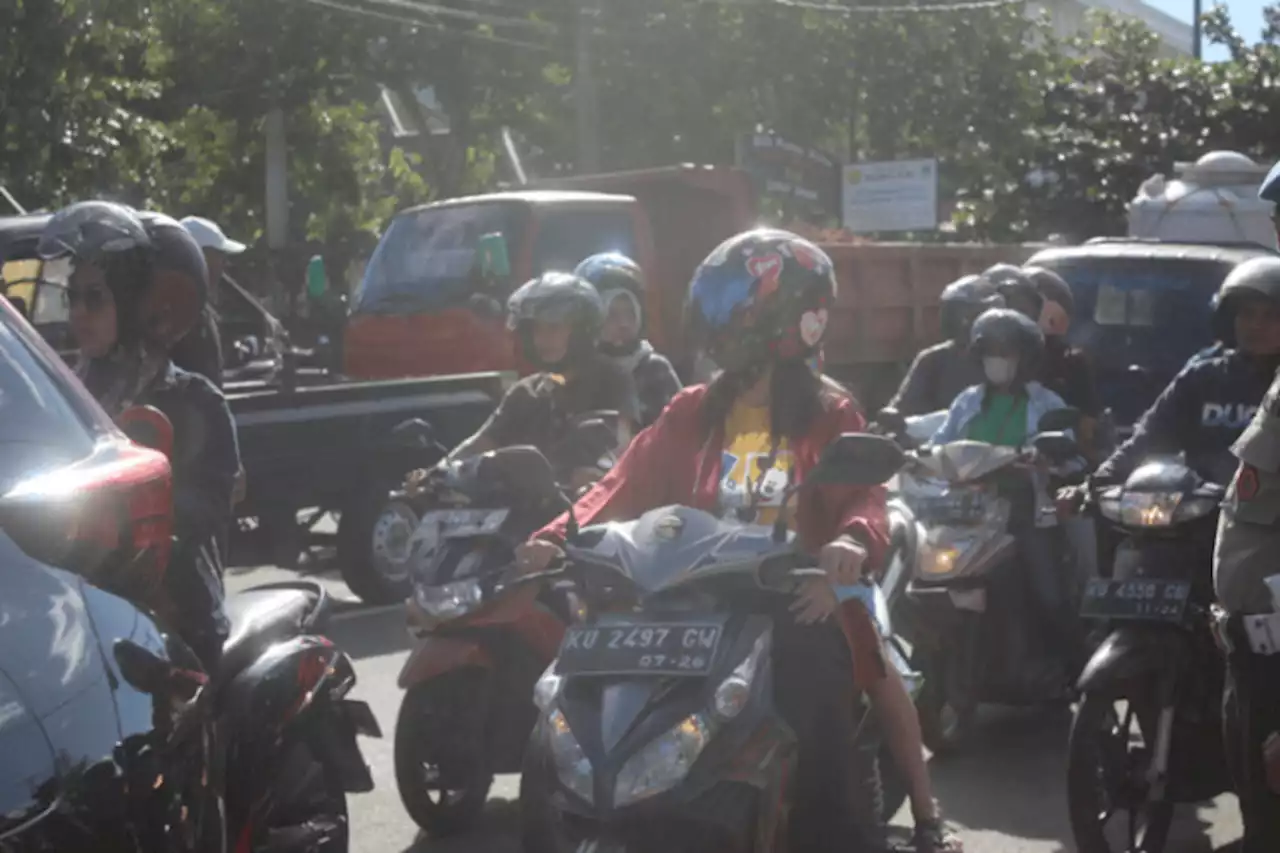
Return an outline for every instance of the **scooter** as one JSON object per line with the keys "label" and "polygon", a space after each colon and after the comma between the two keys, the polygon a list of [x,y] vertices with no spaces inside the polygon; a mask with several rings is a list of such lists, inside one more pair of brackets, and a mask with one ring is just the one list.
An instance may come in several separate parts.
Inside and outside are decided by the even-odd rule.
{"label": "scooter", "polygon": [[[965,440],[915,450],[897,480],[898,493],[918,521],[916,561],[902,618],[914,643],[912,663],[924,673],[925,689],[918,706],[926,744],[937,754],[956,749],[970,732],[978,703],[1034,704],[1063,697],[1073,677],[1054,650],[1027,651],[1042,646],[1025,604],[1028,594],[1019,578],[1016,543],[1019,530],[1057,525],[1054,505],[1041,492],[1030,469],[1042,459],[1062,469],[1077,463],[1078,449],[1067,432],[1079,419],[1076,410],[1065,409],[1045,414],[1040,432],[1022,449]],[[1064,572],[1074,570],[1074,558],[1066,547],[1060,549]]]}
{"label": "scooter", "polygon": [[[471,829],[483,808],[494,774],[517,772],[537,713],[531,701],[534,683],[555,655],[573,604],[571,599],[527,587],[501,596],[497,586],[513,564],[513,549],[561,511],[566,499],[547,460],[533,447],[514,446],[440,466],[432,471],[418,499],[425,512],[406,545],[415,587],[407,605],[409,631],[416,644],[398,677],[405,694],[396,725],[394,758],[398,790],[407,812],[425,832],[437,838]],[[575,454],[564,453],[570,468],[597,464],[611,449],[617,432],[600,417],[580,421],[568,437]]]}
{"label": "scooter", "polygon": [[[784,514],[774,526],[741,525],[686,506],[666,506],[633,520],[578,528],[571,514],[564,565],[509,582],[511,589],[532,584],[566,584],[583,601],[578,620],[567,630],[555,661],[538,680],[534,694],[540,717],[525,755],[521,784],[524,848],[531,853],[558,851],[771,851],[787,849],[797,750],[795,736],[773,705],[772,613],[803,579],[822,574],[792,544]],[[887,438],[850,434],[829,445],[806,483],[879,484],[902,465],[902,451]],[[872,716],[864,706],[859,723],[859,740],[874,737]],[[878,825],[878,804],[856,803],[865,818]],[[805,485],[786,487],[792,495]]]}

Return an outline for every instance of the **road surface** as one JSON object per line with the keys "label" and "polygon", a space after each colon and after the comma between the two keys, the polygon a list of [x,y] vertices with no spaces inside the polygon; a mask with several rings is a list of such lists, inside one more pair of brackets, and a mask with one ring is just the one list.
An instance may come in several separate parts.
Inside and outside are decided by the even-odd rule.
{"label": "road surface", "polygon": [[[1073,853],[1065,805],[1065,743],[1069,719],[1065,712],[1054,715],[997,710],[987,711],[978,743],[959,757],[932,764],[932,775],[945,813],[958,828],[968,853]],[[384,740],[361,740],[365,758],[372,768],[376,786],[372,793],[352,796],[350,808],[355,853],[518,853],[516,800],[518,776],[498,777],[482,829],[472,836],[441,841],[423,839],[402,808],[395,788],[391,736],[401,696],[395,680],[409,649],[402,609],[352,606],[337,614],[329,635],[354,658],[358,680],[353,696],[369,702],[383,728]],[[1168,853],[1210,853],[1231,850],[1240,832],[1234,798],[1229,795],[1182,816]],[[230,569],[227,586],[233,591],[256,583],[296,577],[277,568]],[[345,586],[329,571],[314,574],[337,596],[350,597]],[[902,813],[893,822],[909,826],[909,814]]]}

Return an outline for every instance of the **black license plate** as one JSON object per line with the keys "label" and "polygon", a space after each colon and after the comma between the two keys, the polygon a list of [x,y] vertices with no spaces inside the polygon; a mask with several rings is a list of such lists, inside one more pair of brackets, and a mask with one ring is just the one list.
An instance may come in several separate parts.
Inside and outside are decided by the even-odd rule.
{"label": "black license plate", "polygon": [[1167,621],[1178,621],[1182,619],[1191,592],[1191,583],[1183,581],[1143,579],[1127,580],[1093,579],[1087,584],[1081,606],[1081,615],[1090,618],[1129,619]]}
{"label": "black license plate", "polygon": [[656,675],[661,676],[705,676],[710,672],[723,631],[723,622],[711,620],[680,622],[603,621],[590,625],[572,626],[567,630],[560,649],[556,672],[563,675],[582,676]]}

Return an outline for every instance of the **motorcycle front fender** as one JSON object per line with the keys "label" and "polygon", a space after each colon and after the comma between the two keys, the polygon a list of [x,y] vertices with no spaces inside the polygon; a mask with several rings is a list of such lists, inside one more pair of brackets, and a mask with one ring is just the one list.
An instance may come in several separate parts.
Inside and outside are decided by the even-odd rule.
{"label": "motorcycle front fender", "polygon": [[495,665],[491,656],[480,644],[470,640],[452,637],[427,636],[420,641],[407,658],[398,678],[398,686],[405,691],[414,685],[437,677],[444,673],[468,667],[492,669]]}
{"label": "motorcycle front fender", "polygon": [[1145,626],[1126,626],[1115,629],[1094,653],[1082,672],[1077,685],[1082,692],[1098,691],[1153,676],[1165,675],[1174,669],[1187,653],[1188,639],[1185,634],[1173,628]]}

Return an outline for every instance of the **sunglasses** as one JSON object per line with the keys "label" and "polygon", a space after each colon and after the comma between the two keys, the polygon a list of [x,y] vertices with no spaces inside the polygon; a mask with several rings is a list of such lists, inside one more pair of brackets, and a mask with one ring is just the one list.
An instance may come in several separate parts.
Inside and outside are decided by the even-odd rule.
{"label": "sunglasses", "polygon": [[77,303],[82,303],[87,311],[94,312],[99,311],[106,306],[109,294],[105,287],[89,287],[73,289],[69,288],[66,291],[69,306],[74,307]]}

